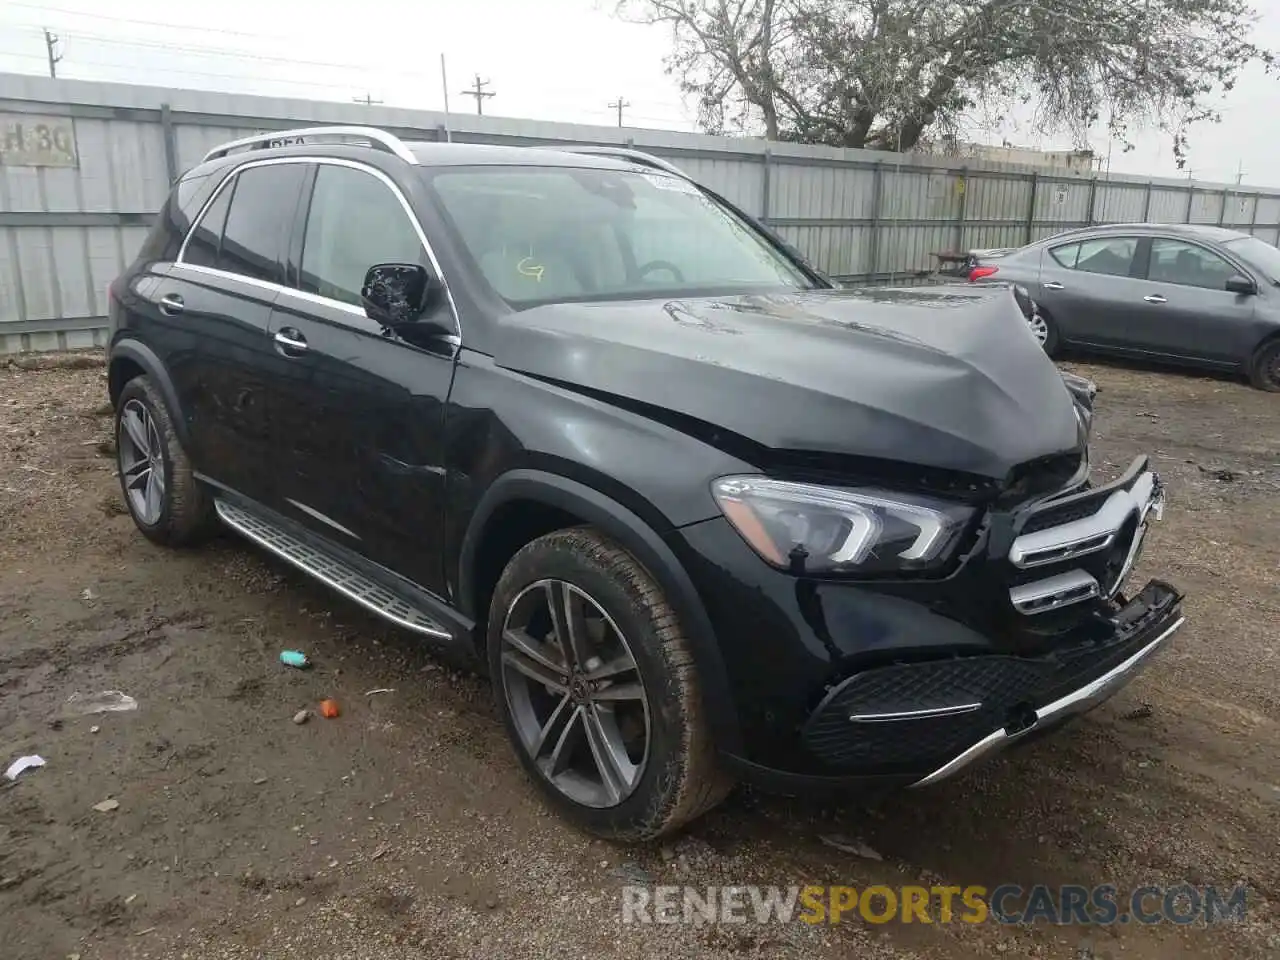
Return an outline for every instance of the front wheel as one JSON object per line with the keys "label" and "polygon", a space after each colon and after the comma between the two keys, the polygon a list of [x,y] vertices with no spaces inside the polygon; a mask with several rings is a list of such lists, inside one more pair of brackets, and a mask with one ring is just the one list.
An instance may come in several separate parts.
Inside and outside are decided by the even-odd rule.
{"label": "front wheel", "polygon": [[488,655],[496,702],[509,738],[525,770],[552,804],[586,832],[612,840],[640,841],[668,833],[708,811],[725,797],[733,782],[719,770],[705,718],[696,668],[677,616],[652,578],[625,550],[589,527],[553,532],[526,545],[510,560],[495,589],[489,613]]}

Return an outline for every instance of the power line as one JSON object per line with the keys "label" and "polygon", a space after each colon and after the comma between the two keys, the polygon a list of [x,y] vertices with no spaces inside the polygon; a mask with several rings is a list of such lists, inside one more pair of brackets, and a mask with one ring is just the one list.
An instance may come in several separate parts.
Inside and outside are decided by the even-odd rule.
{"label": "power line", "polygon": [[46,28],[42,28],[47,52],[49,74],[51,78],[56,78],[56,64],[62,60],[62,54],[57,52],[55,48],[59,41],[58,35],[52,33]]}
{"label": "power line", "polygon": [[496,91],[484,91],[484,87],[490,85],[490,81],[486,80],[482,81],[478,72],[474,77],[475,87],[462,91],[463,94],[474,97],[476,101],[477,111],[477,115],[483,115],[483,111],[482,106],[484,98],[488,98],[496,96]]}
{"label": "power line", "polygon": [[6,7],[37,11],[42,14],[55,14],[80,17],[117,23],[122,23],[161,28],[167,31],[180,30],[245,37],[257,39],[271,39],[285,41],[296,39],[282,36],[195,25],[182,25],[150,20],[128,18],[119,16],[99,14],[83,11],[49,7],[42,4],[30,4],[8,0]]}
{"label": "power line", "polygon": [[611,102],[606,105],[611,109],[616,109],[617,115],[617,125],[620,129],[623,125],[623,109],[632,105],[629,102],[625,101],[622,95],[619,95],[616,101]]}

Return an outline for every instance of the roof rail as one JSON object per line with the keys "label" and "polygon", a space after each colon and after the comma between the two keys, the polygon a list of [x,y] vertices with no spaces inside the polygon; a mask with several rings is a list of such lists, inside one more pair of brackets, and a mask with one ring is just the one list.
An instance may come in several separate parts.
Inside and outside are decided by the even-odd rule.
{"label": "roof rail", "polygon": [[204,157],[202,162],[224,157],[234,150],[241,148],[256,150],[302,143],[323,142],[328,138],[338,138],[334,142],[365,141],[369,146],[386,151],[411,164],[417,164],[417,159],[401,139],[387,132],[373,127],[357,126],[323,126],[266,132],[228,142],[209,151]]}
{"label": "roof rail", "polygon": [[684,179],[692,181],[692,177],[682,170],[669,162],[646,152],[627,147],[620,147],[585,145],[564,146],[552,145],[550,149],[579,154],[603,156],[629,160],[640,165],[651,167]]}

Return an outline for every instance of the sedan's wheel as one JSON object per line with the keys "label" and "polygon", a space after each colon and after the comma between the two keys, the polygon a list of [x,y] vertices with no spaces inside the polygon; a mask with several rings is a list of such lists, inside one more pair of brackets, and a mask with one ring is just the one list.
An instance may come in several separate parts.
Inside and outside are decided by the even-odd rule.
{"label": "sedan's wheel", "polygon": [[1250,367],[1250,381],[1255,388],[1272,392],[1280,392],[1280,340],[1275,340],[1263,346],[1256,354]]}
{"label": "sedan's wheel", "polygon": [[1042,307],[1037,304],[1036,308],[1027,322],[1033,335],[1047,354],[1052,357],[1057,354],[1059,343],[1059,338],[1055,322],[1050,314]]}
{"label": "sedan's wheel", "polygon": [[179,442],[163,398],[148,377],[142,376],[127,382],[117,401],[115,430],[118,472],[126,505],[139,530],[155,542],[175,546],[196,542],[216,529],[216,520],[208,497],[193,476],[190,463]]}
{"label": "sedan's wheel", "polygon": [[1037,341],[1044,346],[1048,338],[1048,326],[1043,317],[1040,313],[1036,312],[1027,321],[1030,328]]}
{"label": "sedan's wheel", "polygon": [[512,558],[493,593],[488,630],[489,659],[496,701],[509,737],[525,769],[550,801],[583,829],[610,839],[641,840],[673,830],[719,803],[731,785],[716,764],[692,658],[675,614],[648,573],[625,550],[588,528],[557,531],[527,545]]}

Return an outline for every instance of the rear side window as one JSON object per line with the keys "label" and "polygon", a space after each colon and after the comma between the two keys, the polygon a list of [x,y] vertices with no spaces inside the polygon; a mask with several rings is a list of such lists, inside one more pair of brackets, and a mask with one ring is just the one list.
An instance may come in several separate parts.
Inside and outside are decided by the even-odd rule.
{"label": "rear side window", "polygon": [[1130,276],[1138,246],[1138,239],[1133,237],[1103,237],[1052,248],[1049,253],[1060,266],[1085,272],[1117,276]]}
{"label": "rear side window", "polygon": [[257,279],[278,282],[283,244],[292,221],[298,193],[303,179],[305,168],[303,164],[291,163],[248,168],[238,174],[225,227],[218,264],[220,269]]}
{"label": "rear side window", "polygon": [[1051,256],[1059,265],[1070,269],[1074,269],[1079,252],[1080,244],[1076,243],[1052,248],[1049,252]]}
{"label": "rear side window", "polygon": [[190,235],[182,258],[183,262],[209,267],[216,267],[221,238],[230,204],[233,185],[229,184],[219,191],[213,202]]}
{"label": "rear side window", "polygon": [[305,172],[305,164],[276,164],[245,169],[233,175],[233,179],[222,186],[189,238],[183,260],[191,264],[215,268],[257,279],[279,282],[283,248]]}
{"label": "rear side window", "polygon": [[425,263],[423,246],[414,225],[399,200],[383,182],[371,174],[352,168],[321,164],[318,169],[308,216],[301,262],[303,290],[356,305],[360,304],[360,291],[368,268],[380,263]]}

